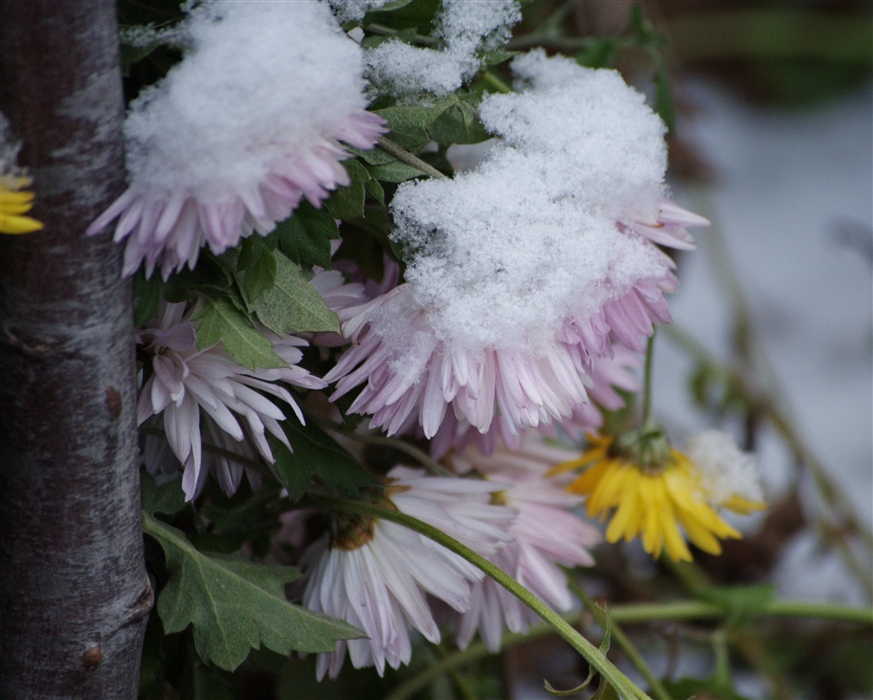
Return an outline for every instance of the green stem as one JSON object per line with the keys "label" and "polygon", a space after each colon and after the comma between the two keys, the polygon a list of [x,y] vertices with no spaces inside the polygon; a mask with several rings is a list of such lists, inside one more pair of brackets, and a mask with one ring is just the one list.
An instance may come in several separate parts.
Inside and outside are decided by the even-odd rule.
{"label": "green stem", "polygon": [[606,658],[605,654],[581,635],[557,613],[496,566],[480,555],[438,529],[406,514],[370,503],[337,499],[313,499],[312,504],[316,507],[388,520],[401,524],[435,541],[470,562],[536,612],[549,626],[575,649],[614,687],[621,697],[628,699],[652,700]]}
{"label": "green stem", "polygon": [[446,179],[446,175],[397,144],[383,136],[379,138],[378,146],[399,160],[419,170],[433,178],[438,179]]}
{"label": "green stem", "polygon": [[648,338],[647,343],[644,373],[644,386],[642,412],[642,422],[643,430],[649,427],[651,417],[652,395],[651,384],[652,386],[653,362],[653,351],[656,328],[653,328],[652,335]]}
{"label": "green stem", "polygon": [[513,92],[512,88],[501,79],[493,73],[488,71],[483,74],[483,80],[501,93],[509,93]]}
{"label": "green stem", "polygon": [[[612,638],[619,644],[631,662],[647,682],[653,695],[661,700],[672,700],[669,693],[653,672],[630,639],[613,619],[611,607],[607,612],[610,622]],[[588,610],[594,613],[596,604],[580,584],[571,578],[568,578],[568,584],[573,592]]]}
{"label": "green stem", "polygon": [[[727,615],[725,608],[701,601],[688,600],[657,604],[630,604],[609,606],[609,616],[613,626],[613,636],[616,623],[633,624],[645,624],[650,622],[704,619],[719,619]],[[755,613],[755,617],[806,617],[873,626],[873,610],[840,604],[799,601],[776,601],[770,602]],[[426,670],[394,689],[384,700],[405,700],[424,688],[435,678],[488,656],[492,653],[483,643],[477,642],[428,666]],[[524,633],[510,633],[502,636],[501,650],[523,643],[549,636],[555,632],[549,625],[540,625]],[[569,625],[578,625],[582,619],[582,611],[577,611],[562,617]]]}
{"label": "green stem", "polygon": [[[368,24],[364,27],[367,33],[383,36],[394,37],[399,35],[400,31],[377,24]],[[430,47],[434,47],[439,45],[439,40],[429,36],[416,34],[412,39],[410,43],[421,46]]]}
{"label": "green stem", "polygon": [[377,435],[364,435],[357,433],[340,433],[344,436],[352,440],[367,444],[389,447],[405,453],[417,461],[423,467],[435,476],[446,477],[458,477],[454,473],[442,466],[421,450],[401,440]]}

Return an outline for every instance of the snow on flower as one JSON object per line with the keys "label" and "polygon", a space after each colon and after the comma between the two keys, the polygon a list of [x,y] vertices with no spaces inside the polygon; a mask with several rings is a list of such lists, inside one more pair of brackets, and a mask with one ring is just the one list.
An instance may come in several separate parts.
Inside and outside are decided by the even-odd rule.
{"label": "snow on flower", "polygon": [[449,179],[406,183],[399,188],[391,204],[397,228],[392,236],[409,252],[406,283],[369,303],[343,325],[344,334],[355,343],[325,379],[338,382],[335,398],[366,382],[350,411],[372,414],[372,425],[393,434],[405,429],[414,415],[428,438],[437,434],[450,405],[457,419],[486,434],[498,415],[507,432],[562,421],[588,403],[594,362],[611,355],[614,342],[641,353],[654,324],[671,321],[663,294],[676,288],[672,261],[652,241],[688,248],[690,240],[685,227],[705,221],[666,201],[663,180],[666,163],[663,123],[615,71],[582,69],[571,60],[534,52],[513,61],[522,93],[489,95],[479,108],[484,125],[499,137],[478,167]]}
{"label": "snow on flower", "polygon": [[361,49],[340,31],[327,6],[313,2],[230,2],[215,0],[196,6],[181,30],[189,47],[185,57],[159,84],[147,89],[132,103],[125,125],[130,186],[86,231],[94,235],[117,218],[114,240],[126,240],[123,274],[130,275],[144,262],[148,276],[159,265],[164,277],[186,265],[193,267],[204,244],[217,255],[254,232],[265,234],[290,215],[304,197],[317,207],[337,185],[348,184],[348,174],[339,162],[348,156],[340,141],[362,149],[371,148],[384,130],[382,120],[364,109]]}
{"label": "snow on flower", "polygon": [[[370,639],[339,641],[334,652],[318,654],[317,673],[319,680],[328,672],[332,679],[339,675],[347,650],[355,668],[375,665],[379,675],[383,674],[386,663],[393,668],[409,662],[411,651],[409,628],[417,629],[430,642],[439,643],[440,633],[426,598],[430,594],[460,612],[469,607],[470,583],[481,580],[483,574],[470,563],[424,536],[390,521],[363,519],[354,519],[347,522],[329,542],[327,536],[314,544],[304,556],[304,560],[317,560],[309,576],[303,599],[305,607],[342,619],[363,630]],[[465,479],[428,477],[420,470],[397,466],[389,474],[388,498],[399,511],[417,518],[446,532],[481,554],[491,555],[512,538],[506,532],[516,513],[510,509],[490,503],[492,493],[504,487],[500,484]]]}
{"label": "snow on flower", "polygon": [[[291,449],[288,440],[278,422],[286,419],[284,412],[266,394],[287,403],[302,423],[303,416],[292,395],[279,382],[311,389],[321,389],[327,384],[296,365],[302,357],[300,349],[307,342],[293,336],[282,338],[265,331],[279,357],[289,364],[286,368],[249,370],[228,358],[220,344],[199,350],[196,343],[196,322],[192,320],[196,307],[187,308],[185,303],[171,304],[163,304],[159,317],[137,333],[137,341],[150,359],[152,373],[141,390],[137,409],[139,426],[154,415],[163,414],[163,426],[171,451],[184,466],[183,487],[188,501],[195,497],[203,483],[203,453],[201,432],[205,430],[207,437],[221,435],[218,447],[227,447],[224,433],[238,443],[248,440],[265,460],[272,463],[274,458],[266,436],[267,431]],[[239,483],[240,469],[228,467],[226,460],[216,462],[215,467],[230,470],[222,479],[225,490]]]}

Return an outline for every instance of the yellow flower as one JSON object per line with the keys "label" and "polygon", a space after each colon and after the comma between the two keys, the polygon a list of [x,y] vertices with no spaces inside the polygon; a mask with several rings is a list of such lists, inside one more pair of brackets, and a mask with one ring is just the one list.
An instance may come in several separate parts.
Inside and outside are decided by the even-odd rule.
{"label": "yellow flower", "polygon": [[767,507],[764,503],[737,493],[717,495],[704,488],[705,474],[685,455],[671,447],[660,430],[626,435],[619,439],[617,447],[613,447],[614,439],[610,436],[588,436],[590,447],[579,458],[557,466],[552,471],[553,475],[584,467],[588,468],[566,488],[573,493],[587,496],[588,516],[606,519],[609,511],[615,509],[606,531],[606,540],[612,543],[641,536],[644,549],[657,558],[663,550],[673,560],[692,561],[692,555],[686,543],[686,538],[704,551],[714,555],[722,553],[719,539],[742,537],[740,533],[719,517],[714,506],[724,507],[742,514]]}
{"label": "yellow flower", "polygon": [[34,193],[31,191],[20,189],[31,184],[30,178],[7,176],[0,179],[0,233],[7,234],[23,234],[43,229],[44,225],[39,220],[23,215],[30,211],[33,205]]}

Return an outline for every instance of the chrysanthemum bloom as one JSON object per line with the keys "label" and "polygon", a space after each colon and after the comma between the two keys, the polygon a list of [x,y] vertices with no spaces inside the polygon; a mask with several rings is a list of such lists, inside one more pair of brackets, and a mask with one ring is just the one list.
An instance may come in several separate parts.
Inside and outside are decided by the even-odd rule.
{"label": "chrysanthemum bloom", "polygon": [[[183,488],[189,500],[195,496],[201,485],[202,440],[201,410],[215,423],[206,422],[212,431],[222,431],[238,442],[248,438],[263,458],[271,464],[274,460],[266,435],[267,431],[290,448],[288,441],[278,422],[286,419],[285,412],[264,394],[275,397],[288,404],[302,423],[303,416],[292,395],[278,381],[310,389],[321,389],[327,384],[296,365],[302,357],[300,349],[306,342],[293,336],[280,338],[264,330],[279,357],[289,364],[286,368],[249,370],[228,358],[220,344],[200,350],[196,343],[196,322],[190,320],[197,308],[180,304],[164,304],[158,319],[148,325],[136,335],[143,352],[150,356],[152,373],[141,390],[138,406],[138,424],[142,426],[151,416],[163,413],[164,430],[171,449],[184,467]],[[245,430],[239,418],[245,418]]]}
{"label": "chrysanthemum bloom", "polygon": [[641,537],[644,549],[657,558],[663,550],[674,561],[692,561],[686,538],[702,550],[714,555],[722,553],[719,539],[742,537],[740,533],[718,516],[717,509],[724,508],[743,514],[766,508],[752,458],[740,452],[729,435],[715,431],[707,431],[689,441],[689,456],[671,448],[661,428],[650,428],[642,432],[627,433],[616,440],[611,436],[589,436],[590,448],[579,457],[555,468],[555,474],[586,467],[584,472],[567,487],[570,492],[587,496],[587,511],[590,516],[610,517],[605,538],[611,543]]}
{"label": "chrysanthemum bloom", "polygon": [[[588,549],[602,540],[599,530],[569,511],[582,499],[568,493],[545,474],[554,464],[567,458],[569,450],[547,444],[537,431],[526,431],[520,451],[510,450],[500,444],[492,455],[484,455],[471,448],[451,462],[456,466],[464,465],[474,467],[488,479],[509,485],[496,495],[495,501],[516,510],[519,514],[509,530],[514,540],[491,556],[491,561],[552,607],[560,611],[567,611],[574,605],[562,567],[589,566],[594,563]],[[499,650],[502,631],[523,632],[539,620],[538,616],[493,580],[486,578],[473,585],[470,608],[464,615],[451,614],[449,619],[461,648],[466,648],[477,630],[488,648],[494,652]]]}
{"label": "chrysanthemum bloom", "polygon": [[[470,583],[482,579],[482,572],[465,560],[424,536],[390,521],[354,518],[339,527],[335,538],[319,540],[304,556],[304,560],[318,558],[306,586],[303,602],[308,608],[342,619],[363,630],[370,639],[339,641],[335,652],[318,654],[317,675],[320,680],[327,671],[332,679],[338,675],[348,649],[354,668],[375,665],[381,676],[386,663],[396,669],[411,658],[410,628],[416,629],[430,642],[439,643],[440,633],[425,596],[432,595],[460,612],[469,607]],[[481,554],[490,555],[511,539],[506,531],[516,514],[510,509],[490,504],[491,495],[503,485],[464,479],[428,477],[420,470],[397,467],[389,473],[388,499],[399,511],[417,518],[446,532]]]}
{"label": "chrysanthemum bloom", "polygon": [[183,61],[171,70],[161,83],[143,92],[132,105],[125,126],[130,187],[86,231],[94,235],[117,218],[114,241],[126,240],[123,274],[130,275],[144,262],[148,276],[159,265],[164,277],[186,265],[193,267],[204,244],[217,255],[254,232],[264,235],[288,217],[304,197],[317,207],[337,185],[349,184],[348,175],[339,162],[348,156],[340,141],[361,149],[371,148],[385,130],[382,119],[364,110],[361,48],[340,32],[327,7],[315,2],[266,3],[214,1],[200,6],[184,25],[189,49]]}
{"label": "chrysanthemum bloom", "polygon": [[450,406],[458,422],[487,433],[497,416],[507,432],[565,420],[588,402],[594,363],[611,355],[613,342],[640,353],[655,324],[671,320],[663,294],[676,288],[672,261],[652,243],[651,229],[663,233],[662,240],[687,245],[687,235],[675,205],[664,202],[663,174],[666,163],[662,123],[645,104],[643,97],[626,86],[614,71],[586,71],[570,61],[533,53],[512,63],[526,88],[522,93],[488,96],[479,110],[485,125],[500,138],[477,168],[448,179],[403,184],[392,201],[397,239],[410,252],[405,283],[373,301],[343,325],[344,334],[355,343],[325,379],[338,382],[334,399],[365,383],[350,411],[373,415],[371,424],[393,434],[409,428],[410,419],[417,420],[427,438],[435,436]]}
{"label": "chrysanthemum bloom", "polygon": [[26,176],[26,170],[18,166],[16,161],[21,144],[11,137],[11,126],[4,114],[0,113],[0,234],[22,234],[44,229],[42,222],[25,215],[33,208],[34,192],[24,189],[32,185],[32,180]]}
{"label": "chrysanthemum bloom", "polygon": [[[554,424],[542,424],[537,428],[541,434],[554,438],[558,437],[558,428],[575,441],[581,440],[586,433],[594,431],[602,425],[603,419],[600,408],[615,411],[624,405],[624,400],[615,390],[636,391],[640,388],[632,370],[642,368],[642,357],[619,344],[613,344],[611,357],[598,358],[591,362],[590,378],[592,385],[586,389],[591,402],[575,407],[568,418]],[[491,455],[496,446],[502,443],[511,451],[521,452],[531,448],[531,437],[525,438],[529,431],[512,433],[501,415],[496,416],[488,430],[482,434],[466,421],[460,421],[450,410],[430,442],[430,453],[436,459],[440,459],[451,450],[462,454],[472,444],[482,456]],[[565,461],[571,456],[557,457],[553,455],[552,464]]]}
{"label": "chrysanthemum bloom", "polygon": [[0,178],[0,233],[7,234],[21,234],[33,232],[44,228],[43,223],[26,215],[32,208],[35,195],[32,191],[24,189],[31,184],[30,178],[7,176]]}

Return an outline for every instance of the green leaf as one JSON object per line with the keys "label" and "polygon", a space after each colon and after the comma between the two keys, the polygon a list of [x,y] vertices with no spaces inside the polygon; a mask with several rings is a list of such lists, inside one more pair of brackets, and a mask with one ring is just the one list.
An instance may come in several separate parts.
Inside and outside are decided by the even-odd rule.
{"label": "green leaf", "polygon": [[337,640],[363,637],[363,633],[345,622],[290,604],[284,594],[284,585],[299,578],[299,571],[293,568],[252,563],[235,556],[207,556],[196,550],[182,532],[143,514],[144,531],[159,542],[165,554],[170,579],[158,597],[157,610],[167,634],[180,632],[192,624],[195,647],[203,660],[225,670],[233,671],[245,660],[251,650],[264,646],[286,656],[293,651],[312,653],[332,651]]}
{"label": "green leaf", "polygon": [[277,266],[277,255],[263,247],[263,252],[247,267],[242,277],[247,299],[251,305],[263,294],[272,288],[275,282]]}
{"label": "green leaf", "polygon": [[286,336],[290,331],[307,332],[340,332],[339,318],[329,309],[321,296],[305,277],[300,267],[281,254],[274,257],[277,265],[274,285],[254,302],[254,312],[261,323],[279,336]]}
{"label": "green leaf", "polygon": [[492,137],[481,124],[474,109],[469,105],[460,101],[458,104],[445,110],[427,129],[428,133],[432,139],[442,146],[448,146],[455,143],[460,144],[470,144],[479,143]]}
{"label": "green leaf", "polygon": [[406,106],[396,106],[374,111],[380,116],[385,119],[390,130],[389,139],[409,151],[417,151],[426,145],[431,139],[427,130],[445,110],[458,100],[454,97],[437,101],[434,105],[425,107],[416,105]]}
{"label": "green leaf", "polygon": [[333,195],[325,201],[325,208],[332,218],[342,220],[363,217],[364,213],[365,192],[364,183],[371,178],[364,165],[355,159],[344,161],[343,164],[350,176],[350,185],[337,188]]}
{"label": "green leaf", "polygon": [[193,318],[199,322],[196,333],[198,347],[202,349],[209,347],[221,341],[228,357],[251,370],[260,367],[265,369],[287,367],[287,363],[277,355],[270,340],[259,331],[249,325],[248,319],[230,302],[222,298],[211,298],[206,300],[205,305]]}
{"label": "green leaf", "polygon": [[[274,232],[277,237],[280,250],[291,260],[301,265],[317,265],[326,269],[330,269],[331,255],[331,240],[340,236],[334,219],[324,211],[316,209],[307,202],[302,202],[292,217],[280,223]],[[368,189],[372,181],[367,181],[365,185]]]}
{"label": "green leaf", "polygon": [[365,184],[365,188],[368,194],[384,206],[385,204],[385,193],[383,188],[377,179],[371,179]]}
{"label": "green leaf", "polygon": [[661,53],[653,54],[656,71],[654,80],[655,86],[655,109],[666,125],[670,132],[675,132],[675,112],[670,84],[666,64]]}
{"label": "green leaf", "polygon": [[399,161],[395,161],[391,163],[383,165],[371,165],[367,166],[373,177],[386,182],[397,183],[403,182],[407,180],[425,175],[425,173],[419,169]]}
{"label": "green leaf", "polygon": [[155,318],[159,310],[162,286],[159,275],[153,274],[151,278],[146,279],[143,269],[139,269],[134,278],[134,291],[135,301],[134,326],[139,327]]}
{"label": "green leaf", "polygon": [[174,515],[182,510],[186,506],[185,495],[181,487],[181,479],[176,479],[158,486],[150,473],[143,469],[139,472],[141,476],[141,500],[143,510],[151,515],[158,513],[169,515]]}
{"label": "green leaf", "polygon": [[273,453],[276,458],[275,468],[280,479],[294,501],[303,494],[310,481],[310,474],[314,474],[326,487],[354,496],[362,487],[380,487],[380,482],[366,471],[357,461],[332,438],[315,425],[301,426],[290,420],[286,420],[281,425],[292,447],[293,452],[289,452],[285,446],[277,441],[270,446],[281,446]]}

